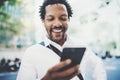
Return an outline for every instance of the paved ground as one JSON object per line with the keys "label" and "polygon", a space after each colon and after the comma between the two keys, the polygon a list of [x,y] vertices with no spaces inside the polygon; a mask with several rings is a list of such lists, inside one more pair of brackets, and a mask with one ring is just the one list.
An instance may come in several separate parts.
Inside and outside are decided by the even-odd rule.
{"label": "paved ground", "polygon": [[10,72],[8,73],[0,73],[0,80],[16,80],[17,72]]}
{"label": "paved ground", "polygon": [[[118,59],[113,58],[111,59],[108,58],[102,61],[104,62],[107,72],[107,75],[108,79],[106,80],[120,80],[120,66],[119,68],[120,64],[120,58]],[[0,59],[3,57],[9,58],[20,57],[21,57],[21,56],[23,53],[23,51],[16,51],[12,52],[14,51],[10,51],[4,52],[5,51],[0,51]],[[16,80],[17,72],[12,72],[10,73],[0,73],[0,80]]]}
{"label": "paved ground", "polygon": [[15,57],[21,58],[22,54],[24,53],[25,49],[0,49],[0,60],[3,58],[8,59],[12,59],[17,58]]}

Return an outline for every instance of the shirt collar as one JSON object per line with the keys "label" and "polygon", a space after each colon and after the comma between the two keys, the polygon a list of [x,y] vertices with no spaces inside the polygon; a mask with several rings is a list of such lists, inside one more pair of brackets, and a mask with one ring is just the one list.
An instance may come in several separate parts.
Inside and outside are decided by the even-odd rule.
{"label": "shirt collar", "polygon": [[45,45],[45,46],[49,46],[49,44],[51,44],[55,46],[55,47],[61,51],[63,50],[63,48],[68,46],[70,42],[70,39],[67,35],[67,38],[64,44],[62,45],[64,46],[60,46],[60,45],[56,43],[51,40],[46,36],[44,39]]}

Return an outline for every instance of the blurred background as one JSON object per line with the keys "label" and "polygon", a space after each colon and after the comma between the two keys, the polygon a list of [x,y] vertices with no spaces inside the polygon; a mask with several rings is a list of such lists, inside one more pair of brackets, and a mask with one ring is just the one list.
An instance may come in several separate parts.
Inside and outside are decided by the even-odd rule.
{"label": "blurred background", "polygon": [[[78,37],[82,41],[87,43],[95,53],[98,56],[103,60],[107,74],[107,76],[108,80],[120,80],[120,67],[119,69],[120,61],[120,0],[68,0],[71,5],[73,9],[73,13],[74,13],[69,24],[69,28],[68,33],[72,36]],[[30,46],[39,42],[42,40],[46,33],[42,23],[39,16],[39,8],[42,3],[43,0],[0,0],[0,80],[16,80],[17,73],[19,69],[21,61],[22,54],[24,54],[25,49]]]}

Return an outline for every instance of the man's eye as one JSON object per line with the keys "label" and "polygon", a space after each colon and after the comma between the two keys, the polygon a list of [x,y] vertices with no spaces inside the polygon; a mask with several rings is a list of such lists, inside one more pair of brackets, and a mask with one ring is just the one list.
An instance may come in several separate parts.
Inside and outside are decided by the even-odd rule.
{"label": "man's eye", "polygon": [[52,21],[54,18],[47,18],[48,21]]}
{"label": "man's eye", "polygon": [[64,18],[60,18],[60,20],[65,21],[67,21],[67,18],[65,16]]}
{"label": "man's eye", "polygon": [[47,21],[52,21],[54,19],[47,19]]}

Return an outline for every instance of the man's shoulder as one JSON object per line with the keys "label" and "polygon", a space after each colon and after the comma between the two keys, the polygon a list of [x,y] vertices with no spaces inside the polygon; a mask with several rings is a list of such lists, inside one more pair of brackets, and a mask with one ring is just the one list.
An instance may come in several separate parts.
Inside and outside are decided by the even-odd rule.
{"label": "man's shoulder", "polygon": [[27,48],[26,50],[31,50],[29,51],[40,49],[38,50],[45,48],[45,47],[38,43],[33,45],[32,45]]}
{"label": "man's shoulder", "polygon": [[53,53],[54,55],[53,51],[46,47],[38,43],[39,44],[35,44],[29,47],[25,50],[24,56],[28,56],[29,57],[34,58],[37,57],[35,58],[39,57],[40,58],[41,57],[42,58],[46,56],[54,56]]}
{"label": "man's shoulder", "polygon": [[40,45],[42,44],[37,43],[35,44],[30,46],[26,48],[25,53],[23,55],[27,56],[31,56],[44,55],[41,53],[45,52],[43,53],[48,52],[50,51],[50,50],[44,46]]}
{"label": "man's shoulder", "polygon": [[[29,62],[27,63],[32,63],[33,66],[33,64],[40,65],[38,64],[36,63],[44,64],[44,61],[46,63],[47,62],[46,59],[49,61],[52,62],[52,61],[55,62],[54,60],[57,60],[58,62],[59,58],[53,51],[38,43],[38,44],[31,45],[31,46],[27,48],[25,52],[22,56],[22,60],[25,61]],[[52,58],[53,58],[53,59],[52,60]],[[50,60],[51,60],[51,61],[50,61]]]}

